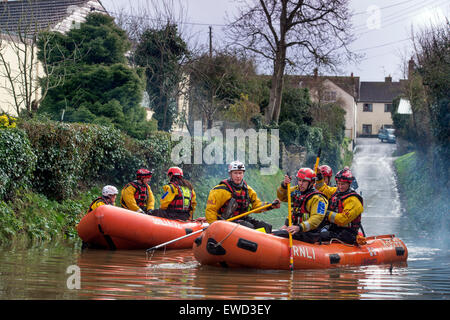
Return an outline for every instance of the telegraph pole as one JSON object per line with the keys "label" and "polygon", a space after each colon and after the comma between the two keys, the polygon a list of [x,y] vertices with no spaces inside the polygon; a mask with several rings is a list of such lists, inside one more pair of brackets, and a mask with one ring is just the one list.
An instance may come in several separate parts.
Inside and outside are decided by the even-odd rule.
{"label": "telegraph pole", "polygon": [[212,26],[209,26],[209,55],[211,59],[212,57]]}

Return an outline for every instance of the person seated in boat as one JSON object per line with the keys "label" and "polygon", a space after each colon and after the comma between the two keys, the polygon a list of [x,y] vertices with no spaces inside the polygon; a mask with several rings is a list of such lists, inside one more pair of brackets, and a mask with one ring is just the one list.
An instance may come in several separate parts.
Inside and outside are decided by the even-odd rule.
{"label": "person seated in boat", "polygon": [[[240,161],[234,161],[229,164],[228,168],[229,178],[222,181],[211,190],[208,197],[206,207],[205,216],[208,223],[212,223],[217,220],[223,219],[225,220],[268,204],[261,201],[254,190],[244,181],[245,165]],[[240,219],[233,221],[250,228],[257,229],[263,228],[267,233],[271,233],[273,226],[263,221],[252,218],[249,216],[245,216]],[[281,207],[277,198],[273,203],[273,206],[265,211]]]}
{"label": "person seated in boat", "polygon": [[167,173],[169,179],[169,183],[163,187],[163,194],[160,200],[160,208],[152,211],[149,213],[152,215],[170,219],[187,220],[191,220],[197,204],[195,191],[191,183],[183,177],[183,170],[178,167],[170,167]]}
{"label": "person seated in boat", "polygon": [[363,198],[355,191],[350,187],[355,178],[349,168],[345,167],[335,175],[336,187],[331,187],[324,183],[323,177],[321,173],[318,174],[318,181],[316,186],[329,200],[328,210],[325,216],[330,225],[321,232],[321,240],[328,241],[334,238],[346,243],[353,244],[356,242],[358,231],[361,226],[361,215],[363,211]]}
{"label": "person seated in boat", "polygon": [[318,167],[324,179],[324,183],[330,186],[330,182],[332,177],[333,172],[331,167],[327,165],[322,165]]}
{"label": "person seated in boat", "polygon": [[145,169],[138,169],[136,176],[137,179],[125,185],[121,193],[120,203],[122,207],[127,209],[133,211],[146,214],[149,210],[153,210],[155,201],[151,188],[149,184],[152,176],[152,171]]}
{"label": "person seated in boat", "polygon": [[118,193],[118,189],[114,186],[110,185],[107,185],[103,187],[102,192],[102,196],[95,199],[90,205],[88,211],[88,213],[103,205],[115,205],[116,198]]}
{"label": "person seated in boat", "polygon": [[[324,217],[327,210],[328,202],[326,196],[315,189],[316,172],[309,168],[300,168],[297,173],[297,185],[290,189],[291,193],[292,211],[292,225],[288,226],[288,218],[282,227],[278,230],[272,233],[275,235],[287,238],[291,232],[293,239],[310,243],[314,243],[320,240],[320,231],[324,224]],[[280,200],[284,202],[288,202],[288,197],[287,184],[291,182],[291,178],[286,174],[284,179],[281,183],[277,190],[277,195]]]}

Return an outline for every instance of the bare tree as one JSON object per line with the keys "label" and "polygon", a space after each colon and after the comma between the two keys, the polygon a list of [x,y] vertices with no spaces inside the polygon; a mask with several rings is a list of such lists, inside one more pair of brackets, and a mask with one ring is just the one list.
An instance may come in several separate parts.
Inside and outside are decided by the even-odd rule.
{"label": "bare tree", "polygon": [[193,106],[198,106],[203,119],[206,123],[208,129],[212,127],[213,123],[225,108],[233,104],[242,97],[243,83],[255,75],[255,71],[253,61],[237,52],[232,52],[224,50],[214,50],[208,54],[202,54],[191,61],[187,66],[191,78],[190,85],[190,95]]}
{"label": "bare tree", "polygon": [[245,50],[253,52],[265,61],[271,61],[273,69],[269,104],[265,113],[266,123],[278,122],[281,104],[284,74],[287,65],[301,71],[320,66],[335,70],[341,60],[355,58],[348,47],[352,40],[350,20],[350,15],[348,7],[349,0],[253,0],[243,1],[239,12],[233,20],[229,22],[226,31],[228,37],[233,45],[241,47]]}

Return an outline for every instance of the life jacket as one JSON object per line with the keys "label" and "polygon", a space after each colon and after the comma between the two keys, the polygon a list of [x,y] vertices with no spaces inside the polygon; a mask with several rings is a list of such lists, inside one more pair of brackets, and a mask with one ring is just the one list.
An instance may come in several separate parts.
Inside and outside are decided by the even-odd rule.
{"label": "life jacket", "polygon": [[313,188],[309,188],[306,193],[302,193],[298,190],[294,190],[291,194],[292,208],[292,224],[299,224],[302,222],[307,221],[310,217],[310,212],[306,210],[306,205],[309,200],[315,195],[320,195],[325,197],[325,195]]}
{"label": "life jacket", "polygon": [[101,197],[96,198],[93,202],[92,200],[92,202],[89,206],[88,213],[92,211],[93,211],[92,207],[96,202],[101,200],[102,201],[106,204],[109,205],[114,205],[109,198]]}
{"label": "life jacket", "polygon": [[[147,184],[141,184],[136,180],[134,181],[130,182],[122,189],[126,189],[129,185],[133,186],[136,190],[134,194],[134,197],[136,201],[137,206],[146,211],[147,203],[149,196],[148,188]],[[122,206],[126,208],[128,208],[125,203],[122,199]]]}
{"label": "life jacket", "polygon": [[[358,199],[361,203],[363,206],[363,199],[358,193],[351,189],[347,190],[349,191],[343,192],[336,192],[330,197],[329,202],[328,210],[340,213],[344,212],[343,211],[343,201],[349,197],[354,196],[358,198]],[[350,228],[353,232],[357,233],[361,225],[361,215],[360,215],[352,221],[350,223],[346,228]]]}
{"label": "life jacket", "polygon": [[[250,204],[250,200],[247,183],[243,180],[243,187],[239,190],[227,179],[220,181],[220,185],[214,189],[221,189],[228,190],[232,194],[232,198],[236,199],[237,206],[231,216],[236,216],[242,213],[247,212]],[[221,215],[225,213],[228,206],[230,200],[227,200],[224,204],[219,210],[219,214]],[[237,192],[240,191],[240,193]]]}
{"label": "life jacket", "polygon": [[169,185],[172,191],[173,194],[174,192],[174,187],[178,189],[178,193],[174,198],[170,204],[168,205],[167,210],[170,211],[177,213],[189,213],[192,208],[191,203],[192,205],[192,194],[193,196],[192,190],[185,186],[179,186],[178,184],[171,182]]}

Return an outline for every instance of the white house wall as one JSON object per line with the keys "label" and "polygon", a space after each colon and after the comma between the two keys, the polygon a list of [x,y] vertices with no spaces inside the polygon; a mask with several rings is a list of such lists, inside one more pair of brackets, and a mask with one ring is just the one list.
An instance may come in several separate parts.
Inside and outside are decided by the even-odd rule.
{"label": "white house wall", "polygon": [[[5,75],[6,71],[4,63],[2,61],[0,64],[0,112],[5,112],[12,116],[16,116],[18,115],[11,84],[9,80]],[[16,53],[17,49],[14,47],[18,45],[4,39],[1,39],[0,50],[4,56],[6,61],[10,64],[12,76],[20,79],[19,58],[22,62],[25,56],[21,53]],[[37,56],[34,57],[35,61],[33,65],[28,67],[33,67],[33,79],[37,80],[38,76],[43,74],[42,64],[37,61]],[[24,90],[22,85],[24,81],[20,80],[16,80],[14,88],[19,99],[22,99],[19,93]],[[40,91],[37,87],[37,81],[33,85],[33,89],[36,89],[32,99],[33,100],[39,99],[40,95]],[[21,44],[19,46],[22,51],[25,45]],[[20,108],[25,108],[25,106],[22,102]],[[36,54],[35,50],[34,54]],[[29,55],[28,59],[30,59]]]}
{"label": "white house wall", "polygon": [[331,81],[327,79],[324,82],[324,86],[331,91],[335,91],[337,100],[342,102],[341,106],[345,112],[345,136],[349,138],[354,142],[356,138],[356,124],[357,120],[356,118],[357,114],[356,109],[356,105],[354,97],[349,94]]}
{"label": "white house wall", "polygon": [[373,108],[372,107],[372,112],[363,112],[363,106],[365,102],[358,102],[357,106],[358,110],[357,127],[357,134],[358,136],[363,134],[363,125],[368,124],[372,126],[372,135],[376,135],[383,125],[392,125],[393,123],[390,112],[385,112],[385,103],[371,103]]}

